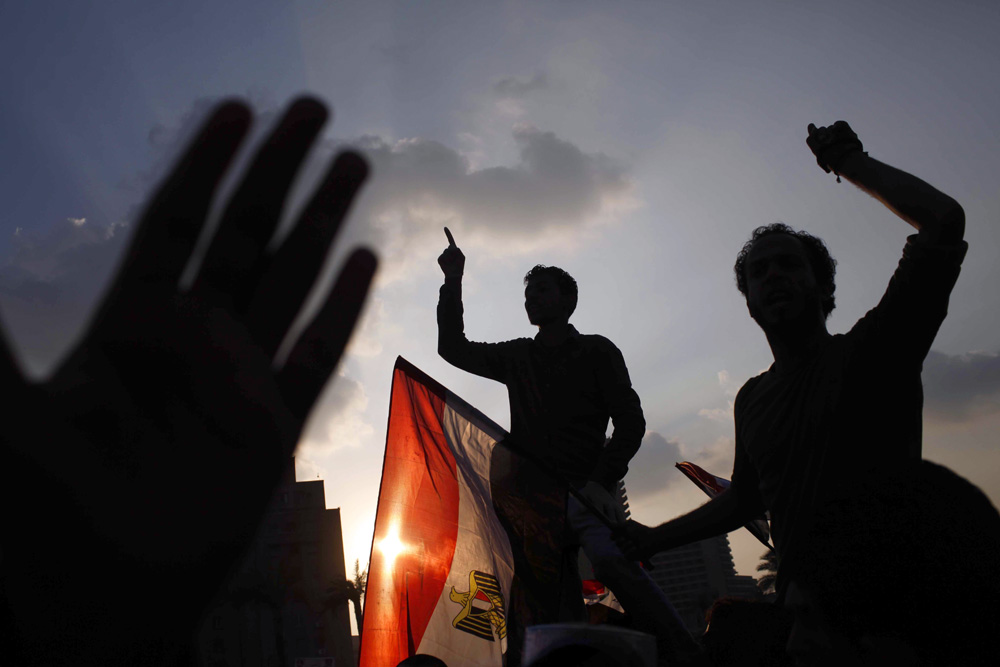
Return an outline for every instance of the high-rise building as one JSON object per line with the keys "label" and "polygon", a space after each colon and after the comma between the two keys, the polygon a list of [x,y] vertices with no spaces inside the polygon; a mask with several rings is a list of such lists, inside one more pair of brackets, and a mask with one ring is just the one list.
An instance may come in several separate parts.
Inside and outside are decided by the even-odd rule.
{"label": "high-rise building", "polygon": [[[654,555],[650,560],[653,567],[650,571],[650,575],[675,607],[689,631],[699,635],[705,628],[705,616],[714,601],[721,597],[731,596],[752,599],[762,599],[761,594],[753,577],[736,574],[728,537],[721,535],[716,537],[687,545]],[[631,516],[624,481],[619,481],[616,496],[625,511],[626,517]]]}
{"label": "high-rise building", "polygon": [[653,567],[650,574],[674,605],[686,626],[693,633],[699,634],[705,630],[705,616],[714,601],[721,597],[738,597],[761,600],[761,594],[753,577],[736,574],[728,538],[725,534],[715,537],[679,547],[655,555],[650,559]]}
{"label": "high-rise building", "polygon": [[322,480],[296,482],[293,461],[278,487],[254,541],[241,564],[204,618],[198,641],[198,663],[203,667],[310,667],[354,665],[348,603],[345,599],[332,599],[328,592],[329,586],[347,580],[339,509],[326,509],[324,487]]}

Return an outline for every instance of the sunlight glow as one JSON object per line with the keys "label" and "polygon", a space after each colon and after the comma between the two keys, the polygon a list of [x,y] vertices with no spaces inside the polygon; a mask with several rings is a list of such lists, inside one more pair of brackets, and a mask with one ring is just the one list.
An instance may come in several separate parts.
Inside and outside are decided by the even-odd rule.
{"label": "sunlight glow", "polygon": [[388,569],[392,568],[395,560],[399,554],[407,550],[407,546],[399,538],[399,529],[398,524],[391,524],[385,537],[380,540],[377,545],[378,550],[382,553],[385,560],[384,566]]}

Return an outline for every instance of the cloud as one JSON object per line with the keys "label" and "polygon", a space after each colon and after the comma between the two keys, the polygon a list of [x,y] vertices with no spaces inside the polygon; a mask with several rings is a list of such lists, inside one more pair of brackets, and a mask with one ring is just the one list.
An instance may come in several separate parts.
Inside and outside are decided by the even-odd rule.
{"label": "cloud", "polygon": [[630,470],[626,477],[626,488],[631,499],[660,491],[677,482],[681,475],[675,475],[674,464],[684,460],[680,442],[673,438],[669,439],[654,431],[647,431],[642,441],[639,451],[630,464]]}
{"label": "cloud", "polygon": [[364,414],[368,404],[368,397],[364,387],[360,382],[340,372],[329,382],[317,403],[313,406],[312,415],[306,427],[299,449],[303,457],[312,460],[325,456],[343,447],[356,447],[362,444],[365,439],[373,435],[375,431],[374,427],[367,422]]}
{"label": "cloud", "polygon": [[539,90],[543,90],[549,87],[547,75],[543,72],[536,72],[533,76],[527,79],[518,77],[506,77],[493,84],[493,92],[499,96],[506,97],[522,97],[532,92]]}
{"label": "cloud", "polygon": [[955,422],[962,421],[988,413],[1000,411],[1000,355],[981,352],[974,352],[958,355],[948,355],[931,350],[924,362],[922,375],[925,395],[925,405],[928,415],[936,419]]}
{"label": "cloud", "polygon": [[21,229],[11,238],[12,252],[0,266],[0,303],[4,324],[8,329],[27,372],[35,376],[43,375],[68,348],[78,334],[111,275],[128,234],[116,233],[128,225],[121,222],[103,225],[93,223],[81,224],[82,218],[67,218],[67,222],[39,234]]}
{"label": "cloud", "polygon": [[[727,404],[725,408],[706,408],[699,410],[698,415],[713,421],[723,423],[732,423],[734,418],[734,400],[727,400]],[[741,385],[732,379],[728,371],[724,370],[718,372],[717,376],[719,384],[722,389],[725,396],[730,397],[734,399]]]}
{"label": "cloud", "polygon": [[415,138],[394,141],[370,135],[353,142],[371,161],[374,174],[356,211],[357,221],[366,220],[378,231],[386,265],[397,268],[395,275],[409,275],[410,263],[418,254],[421,264],[434,268],[424,255],[441,251],[441,226],[449,225],[461,246],[489,248],[492,254],[519,253],[567,242],[598,223],[614,220],[636,204],[627,167],[601,153],[589,153],[553,133],[522,124],[514,127],[511,136],[519,154],[515,165],[472,169],[468,155],[434,140]]}
{"label": "cloud", "polygon": [[630,470],[626,478],[626,486],[630,499],[638,500],[645,496],[652,496],[678,487],[684,488],[691,483],[675,467],[675,462],[690,461],[719,476],[728,477],[732,469],[733,453],[733,440],[727,437],[720,437],[704,446],[698,447],[691,447],[672,437],[668,438],[654,431],[647,431],[644,437],[639,451],[630,463]]}

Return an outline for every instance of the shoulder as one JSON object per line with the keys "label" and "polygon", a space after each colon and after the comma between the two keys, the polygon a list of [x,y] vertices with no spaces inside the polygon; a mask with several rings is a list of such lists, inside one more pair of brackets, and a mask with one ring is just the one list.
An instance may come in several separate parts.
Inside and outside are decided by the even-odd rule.
{"label": "shoulder", "polygon": [[604,336],[597,334],[579,334],[579,338],[581,343],[589,347],[600,348],[612,350],[618,350],[614,343]]}
{"label": "shoulder", "polygon": [[533,338],[522,337],[524,338],[509,339],[511,340],[497,342],[492,344],[499,349],[520,350],[530,348],[535,342]]}
{"label": "shoulder", "polygon": [[603,336],[595,334],[580,334],[577,338],[579,345],[586,354],[611,360],[619,360],[623,363],[625,358],[619,348],[611,341],[607,338]]}
{"label": "shoulder", "polygon": [[734,411],[738,413],[750,398],[753,393],[755,388],[771,374],[771,370],[767,370],[756,376],[752,377],[745,382],[738,392],[734,404]]}

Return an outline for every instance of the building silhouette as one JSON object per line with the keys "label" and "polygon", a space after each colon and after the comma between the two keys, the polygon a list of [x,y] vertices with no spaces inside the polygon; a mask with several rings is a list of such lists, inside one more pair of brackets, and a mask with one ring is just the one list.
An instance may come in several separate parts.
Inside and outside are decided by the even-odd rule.
{"label": "building silhouette", "polygon": [[730,545],[726,534],[714,537],[656,554],[650,559],[653,566],[650,574],[674,605],[689,631],[699,634],[706,630],[705,616],[715,600],[722,597],[738,597],[752,599],[763,599],[753,577],[736,574]]}
{"label": "building silhouette", "polygon": [[252,545],[241,564],[204,617],[197,642],[197,663],[203,667],[321,667],[355,664],[352,647],[348,603],[344,598],[332,598],[328,591],[331,585],[346,580],[340,510],[326,508],[323,482],[319,480],[296,482],[293,461],[277,489]]}
{"label": "building silhouette", "polygon": [[[697,635],[705,631],[705,617],[713,602],[722,597],[738,597],[752,599],[763,599],[754,577],[736,574],[730,546],[727,535],[721,535],[653,555],[650,561],[653,568],[648,572],[677,610],[688,630]],[[616,497],[625,511],[626,517],[631,516],[624,481],[619,481],[616,491]]]}

